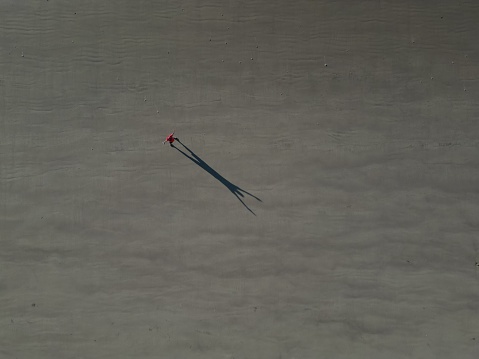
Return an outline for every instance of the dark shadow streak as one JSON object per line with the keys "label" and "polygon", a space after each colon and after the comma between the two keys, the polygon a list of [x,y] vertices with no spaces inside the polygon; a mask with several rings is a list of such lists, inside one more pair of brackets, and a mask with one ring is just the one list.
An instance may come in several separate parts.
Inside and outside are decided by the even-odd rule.
{"label": "dark shadow streak", "polygon": [[228,181],[199,157],[191,150],[186,146],[178,139],[176,139],[190,154],[190,155],[186,153],[179,148],[172,144],[170,145],[178,151],[183,155],[192,161],[203,169],[224,185],[228,190],[234,194],[237,199],[241,202],[246,209],[256,216],[256,215],[245,203],[242,199],[244,197],[244,193],[252,197],[261,202],[261,199],[244,190]]}

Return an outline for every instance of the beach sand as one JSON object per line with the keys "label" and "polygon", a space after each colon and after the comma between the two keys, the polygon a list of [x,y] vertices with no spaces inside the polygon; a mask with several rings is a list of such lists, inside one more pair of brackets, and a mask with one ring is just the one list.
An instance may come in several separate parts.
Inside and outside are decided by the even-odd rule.
{"label": "beach sand", "polygon": [[[0,3],[0,358],[284,358],[479,358],[479,120],[479,3],[471,1],[219,1],[6,1]],[[179,140],[174,148],[160,143],[174,129]]]}

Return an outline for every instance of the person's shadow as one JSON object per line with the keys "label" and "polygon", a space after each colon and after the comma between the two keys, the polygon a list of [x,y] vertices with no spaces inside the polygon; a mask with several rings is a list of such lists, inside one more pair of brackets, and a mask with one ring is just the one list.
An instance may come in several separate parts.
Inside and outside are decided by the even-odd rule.
{"label": "person's shadow", "polygon": [[224,185],[243,205],[246,209],[256,216],[256,215],[245,203],[242,198],[244,198],[246,194],[252,197],[258,201],[262,202],[261,199],[244,190],[230,182],[212,168],[204,161],[185,145],[177,138],[174,138],[190,153],[188,154],[173,144],[170,145],[183,155],[192,161],[203,169]]}

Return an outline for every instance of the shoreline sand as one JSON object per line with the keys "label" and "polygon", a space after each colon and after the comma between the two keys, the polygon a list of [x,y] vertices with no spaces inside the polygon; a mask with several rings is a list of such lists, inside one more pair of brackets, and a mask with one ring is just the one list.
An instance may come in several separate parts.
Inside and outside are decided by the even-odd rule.
{"label": "shoreline sand", "polygon": [[[5,358],[285,358],[475,358],[479,356],[478,288],[479,138],[478,107],[479,5],[472,1],[384,1],[208,2],[146,1],[50,1],[4,1],[0,6],[0,244],[0,306],[0,357]],[[161,143],[172,130],[197,157],[175,142],[192,159]],[[237,197],[238,187],[257,197]]]}

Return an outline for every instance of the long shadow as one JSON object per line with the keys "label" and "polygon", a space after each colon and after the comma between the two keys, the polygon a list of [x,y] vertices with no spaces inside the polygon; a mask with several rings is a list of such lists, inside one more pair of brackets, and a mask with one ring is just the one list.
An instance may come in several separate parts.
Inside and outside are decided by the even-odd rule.
{"label": "long shadow", "polygon": [[175,148],[176,150],[199,166],[211,175],[225,186],[243,205],[249,212],[256,216],[256,215],[245,203],[242,198],[244,198],[246,194],[254,198],[258,201],[262,202],[260,198],[257,197],[235,185],[226,179],[211,167],[178,139],[176,137],[176,141],[180,143],[190,154],[185,153],[185,152],[171,143],[171,147]]}

